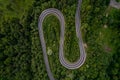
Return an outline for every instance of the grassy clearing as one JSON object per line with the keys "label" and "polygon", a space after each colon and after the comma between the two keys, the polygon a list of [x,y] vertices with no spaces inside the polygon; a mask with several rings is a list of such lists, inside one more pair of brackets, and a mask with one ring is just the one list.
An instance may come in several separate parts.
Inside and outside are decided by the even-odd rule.
{"label": "grassy clearing", "polygon": [[15,17],[20,18],[24,15],[25,15],[28,10],[32,5],[34,1],[35,0],[19,0],[21,1],[15,0],[7,0],[3,1],[5,0],[0,0],[0,11],[2,15],[2,17],[6,20],[10,18],[11,18]]}

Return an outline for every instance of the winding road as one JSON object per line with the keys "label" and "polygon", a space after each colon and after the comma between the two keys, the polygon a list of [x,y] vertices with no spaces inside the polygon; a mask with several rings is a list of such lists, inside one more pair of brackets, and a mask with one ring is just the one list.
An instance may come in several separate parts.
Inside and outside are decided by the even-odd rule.
{"label": "winding road", "polygon": [[86,57],[85,49],[83,45],[83,42],[81,33],[80,28],[81,24],[80,15],[80,11],[82,0],[78,0],[78,2],[76,12],[75,19],[76,31],[76,35],[78,39],[78,41],[80,52],[80,57],[76,62],[72,63],[67,60],[64,56],[63,49],[64,45],[64,41],[65,25],[65,20],[63,14],[58,10],[54,8],[50,8],[43,11],[39,17],[38,27],[39,31],[39,35],[42,47],[43,55],[46,67],[47,72],[50,79],[51,80],[55,80],[53,76],[50,68],[48,59],[46,50],[46,46],[43,32],[43,27],[42,29],[43,24],[42,24],[46,16],[52,14],[56,16],[59,20],[60,22],[60,27],[61,25],[60,30],[61,30],[60,33],[59,53],[59,59],[61,64],[68,69],[76,69],[80,67],[84,64]]}

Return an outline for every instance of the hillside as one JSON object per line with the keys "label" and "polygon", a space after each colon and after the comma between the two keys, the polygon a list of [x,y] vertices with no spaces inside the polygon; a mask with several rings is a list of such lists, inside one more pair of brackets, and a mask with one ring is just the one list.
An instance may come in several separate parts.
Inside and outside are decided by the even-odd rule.
{"label": "hillside", "polygon": [[[77,3],[77,0],[21,0],[0,0],[0,80],[49,80],[49,78],[47,74],[44,62],[42,49],[39,37],[38,30],[38,20],[39,16],[43,10],[50,8],[56,8],[62,12],[65,18],[66,25],[65,30],[65,36],[64,53],[66,58],[71,62],[72,62],[76,61],[79,57],[79,48],[76,35],[75,28],[75,15]],[[52,72],[56,80],[120,80],[120,24],[120,9],[112,8],[114,7],[109,6],[110,1],[108,0],[83,0],[82,4],[81,15],[81,28],[83,40],[87,55],[86,60],[83,66],[78,69],[72,70],[67,69],[61,65],[60,61],[59,60],[59,51],[60,29],[60,25],[59,21],[55,16],[51,15],[47,16],[44,21],[43,23],[43,27],[47,49],[48,56],[51,69]]]}

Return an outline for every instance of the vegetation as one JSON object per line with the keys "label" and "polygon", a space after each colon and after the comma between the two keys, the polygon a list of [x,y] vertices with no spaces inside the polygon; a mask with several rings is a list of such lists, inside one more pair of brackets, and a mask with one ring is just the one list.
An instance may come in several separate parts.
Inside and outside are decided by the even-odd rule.
{"label": "vegetation", "polygon": [[[79,50],[75,29],[75,16],[77,0],[68,0],[70,1],[64,0],[23,0],[17,1],[19,0],[0,0],[0,80],[49,80],[46,70],[44,62],[42,50],[39,37],[38,30],[38,18],[41,12],[46,9],[49,8],[56,8],[60,10],[63,14],[65,17],[66,24],[64,53],[66,58],[71,62],[72,62],[76,61],[79,57]],[[49,61],[52,72],[55,78],[55,79],[60,80],[120,80],[120,44],[120,10],[113,8],[109,6],[109,0],[83,0],[81,12],[81,19],[82,23],[81,28],[83,38],[85,45],[87,56],[86,61],[84,65],[78,69],[74,70],[69,70],[65,68],[60,64],[59,59],[58,53],[59,51],[60,29],[60,25],[58,20],[55,16],[51,15],[47,16],[43,24],[43,28],[46,42]]]}

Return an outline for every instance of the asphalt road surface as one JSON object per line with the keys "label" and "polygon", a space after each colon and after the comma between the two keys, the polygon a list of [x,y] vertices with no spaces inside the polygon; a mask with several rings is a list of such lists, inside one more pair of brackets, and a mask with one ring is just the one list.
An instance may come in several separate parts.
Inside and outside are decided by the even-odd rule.
{"label": "asphalt road surface", "polygon": [[[76,31],[76,35],[78,39],[78,41],[80,52],[80,57],[76,62],[72,63],[67,60],[64,56],[63,49],[64,45],[64,41],[65,25],[65,20],[63,14],[58,10],[54,8],[50,8],[43,11],[39,17],[38,27],[39,31],[39,35],[42,47],[43,55],[46,67],[47,72],[50,79],[51,80],[55,80],[53,76],[50,68],[48,59],[46,50],[46,46],[43,32],[43,27],[42,29],[43,24],[42,24],[46,16],[52,14],[58,18],[60,22],[60,26],[61,26],[60,28],[61,32],[60,30],[60,35],[59,50],[59,59],[61,64],[68,69],[76,69],[80,67],[84,64],[86,57],[85,49],[83,45],[83,42],[81,33],[80,28],[81,24],[80,15],[80,11],[82,0],[78,0],[77,8],[76,10],[75,21]],[[74,53],[73,56],[75,55]]]}
{"label": "asphalt road surface", "polygon": [[118,2],[115,0],[110,0],[110,6],[114,7],[115,8],[120,9],[120,2]]}

